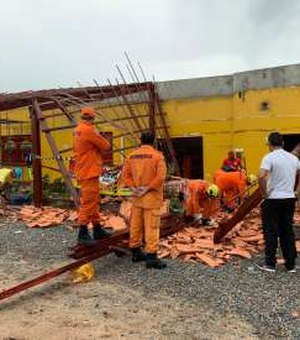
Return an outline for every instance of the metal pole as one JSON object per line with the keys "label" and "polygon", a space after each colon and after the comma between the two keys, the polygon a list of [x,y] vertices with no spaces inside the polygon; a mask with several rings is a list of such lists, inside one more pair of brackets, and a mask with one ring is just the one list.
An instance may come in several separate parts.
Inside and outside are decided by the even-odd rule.
{"label": "metal pole", "polygon": [[42,207],[42,175],[41,152],[41,138],[40,123],[37,117],[37,114],[34,108],[34,104],[30,109],[30,113],[32,132],[32,146],[33,178],[33,191],[34,207]]}
{"label": "metal pole", "polygon": [[46,122],[42,115],[42,110],[41,110],[37,100],[35,99],[33,103],[34,110],[39,121],[42,129],[45,132],[48,143],[52,150],[54,158],[56,159],[58,165],[62,175],[65,183],[68,188],[71,195],[74,201],[75,206],[79,208],[79,196],[75,188],[73,187],[71,179],[65,166],[54,139],[50,132]]}

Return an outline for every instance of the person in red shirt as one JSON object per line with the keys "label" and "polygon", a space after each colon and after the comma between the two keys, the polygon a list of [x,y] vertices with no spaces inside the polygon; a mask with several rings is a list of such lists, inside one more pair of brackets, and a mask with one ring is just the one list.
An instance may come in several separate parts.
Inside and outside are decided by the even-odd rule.
{"label": "person in red shirt", "polygon": [[229,151],[228,153],[228,157],[225,159],[224,160],[222,166],[222,170],[227,171],[225,172],[237,171],[241,169],[241,158],[236,158],[233,151]]}

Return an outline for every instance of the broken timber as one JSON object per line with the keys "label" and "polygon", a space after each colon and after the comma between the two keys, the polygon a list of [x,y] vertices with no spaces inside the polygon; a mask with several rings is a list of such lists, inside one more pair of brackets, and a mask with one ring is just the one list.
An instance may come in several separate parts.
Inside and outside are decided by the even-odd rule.
{"label": "broken timber", "polygon": [[219,227],[215,230],[214,235],[214,243],[218,244],[219,243],[220,243],[222,239],[229,231],[233,229],[236,224],[243,220],[246,215],[253,209],[259,205],[259,204],[262,200],[262,196],[259,188],[257,188],[249,197],[248,199],[243,202],[234,214],[232,218],[230,219],[224,219],[219,222]]}
{"label": "broken timber", "polygon": [[[108,239],[104,239],[98,242],[97,246],[88,248],[89,247],[80,247],[79,248],[73,247],[74,251],[70,256],[77,259],[77,260],[53,270],[49,271],[42,275],[29,280],[10,288],[2,290],[0,293],[0,302],[18,293],[20,293],[30,288],[37,286],[71,270],[75,269],[86,263],[90,262],[113,252],[121,252],[122,248],[128,239],[128,230],[124,230],[126,231],[118,232]],[[163,219],[162,227],[160,233],[162,238],[179,231],[185,227],[185,225],[181,218],[171,215],[170,217]]]}

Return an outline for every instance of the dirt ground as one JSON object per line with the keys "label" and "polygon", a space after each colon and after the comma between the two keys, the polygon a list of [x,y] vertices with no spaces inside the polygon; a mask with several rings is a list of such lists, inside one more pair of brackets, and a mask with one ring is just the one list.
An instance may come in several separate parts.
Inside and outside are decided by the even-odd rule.
{"label": "dirt ground", "polygon": [[[35,339],[180,339],[255,339],[254,330],[250,325],[239,319],[237,315],[231,314],[224,316],[202,303],[189,302],[179,296],[170,296],[163,294],[145,294],[142,289],[137,290],[125,284],[115,283],[111,280],[101,278],[101,271],[96,268],[98,273],[92,281],[82,284],[73,284],[71,275],[67,274],[42,286],[33,289],[15,297],[7,300],[0,305],[0,338],[9,340]],[[0,290],[40,272],[42,268],[35,265],[34,261],[28,262],[18,253],[9,252],[0,256]],[[110,258],[116,267],[124,259]],[[141,266],[137,266],[137,270],[142,274],[146,270]]]}
{"label": "dirt ground", "polygon": [[[103,338],[112,339],[206,339],[230,339],[253,338],[253,329],[233,315],[222,316],[202,305],[189,304],[179,298],[173,298],[166,296],[155,296],[151,299],[145,298],[142,292],[115,284],[102,282],[100,273],[93,281],[83,284],[73,284],[69,274],[51,284],[17,297],[5,303],[1,311],[0,333],[2,339],[99,339]],[[18,260],[13,266],[18,278],[37,272],[28,262]],[[14,281],[14,275],[10,274],[10,280],[4,279],[12,265],[7,268],[5,264],[5,259],[1,258],[1,288]]]}
{"label": "dirt ground", "polygon": [[[74,284],[70,272],[44,284],[16,295],[0,303],[0,340],[42,339],[171,339],[300,339],[300,300],[299,271],[295,274],[288,274],[281,264],[275,274],[262,273],[255,266],[255,262],[262,260],[264,254],[258,254],[252,259],[243,260],[236,258],[220,268],[213,269],[201,263],[187,263],[176,260],[167,260],[168,267],[164,271],[148,270],[143,263],[133,264],[128,256],[121,258],[112,254],[93,262],[96,272],[95,278],[88,283]],[[30,228],[18,223],[2,220],[0,224],[0,291],[70,261],[67,256],[69,246],[74,245],[77,231],[71,230],[64,225],[46,229]]]}

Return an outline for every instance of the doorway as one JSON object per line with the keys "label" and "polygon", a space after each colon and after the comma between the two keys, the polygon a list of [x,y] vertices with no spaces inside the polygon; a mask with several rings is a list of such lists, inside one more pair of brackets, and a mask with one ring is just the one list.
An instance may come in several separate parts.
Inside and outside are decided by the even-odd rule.
{"label": "doorway", "polygon": [[175,150],[177,160],[179,164],[181,175],[182,177],[192,179],[203,179],[204,172],[203,169],[203,137],[180,137],[178,138],[172,138],[172,142]]}
{"label": "doorway", "polygon": [[284,144],[284,148],[286,151],[291,152],[298,143],[300,143],[300,134],[284,134],[283,137]]}

